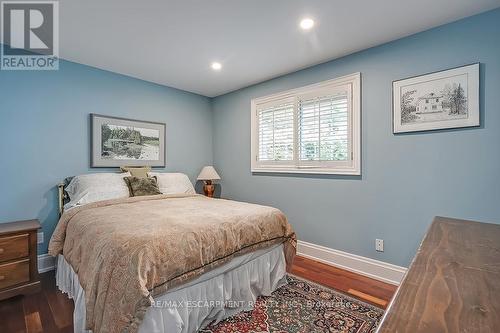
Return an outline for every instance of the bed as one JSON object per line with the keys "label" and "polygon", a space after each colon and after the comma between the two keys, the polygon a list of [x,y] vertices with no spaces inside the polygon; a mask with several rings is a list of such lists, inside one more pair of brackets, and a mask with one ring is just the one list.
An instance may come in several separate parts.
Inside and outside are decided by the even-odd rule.
{"label": "bed", "polygon": [[[71,207],[63,212],[49,244],[49,254],[57,257],[56,284],[75,301],[74,332],[160,332],[167,333],[196,331],[213,321],[219,321],[240,311],[249,310],[258,296],[267,295],[284,284],[287,265],[292,263],[296,245],[295,235],[284,214],[275,208],[227,200],[206,198],[191,191],[187,193],[175,193],[136,197],[107,198]],[[60,207],[63,208],[67,185],[60,185]]]}

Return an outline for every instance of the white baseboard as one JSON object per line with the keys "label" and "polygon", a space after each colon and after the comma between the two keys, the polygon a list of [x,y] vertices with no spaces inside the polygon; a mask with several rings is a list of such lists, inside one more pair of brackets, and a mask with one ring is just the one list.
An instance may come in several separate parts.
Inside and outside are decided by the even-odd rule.
{"label": "white baseboard", "polygon": [[298,255],[306,257],[315,260],[350,271],[378,280],[395,285],[399,285],[403,278],[407,268],[361,256],[341,251],[302,241],[298,241]]}
{"label": "white baseboard", "polygon": [[38,255],[38,269],[39,273],[43,273],[55,269],[55,257],[51,256],[48,254],[41,254],[43,255]]}

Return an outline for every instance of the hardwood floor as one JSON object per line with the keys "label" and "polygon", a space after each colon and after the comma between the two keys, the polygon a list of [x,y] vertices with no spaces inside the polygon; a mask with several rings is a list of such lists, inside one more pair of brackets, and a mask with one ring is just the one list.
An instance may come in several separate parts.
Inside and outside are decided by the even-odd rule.
{"label": "hardwood floor", "polygon": [[67,298],[67,296],[59,291],[55,284],[55,278],[54,271],[40,274],[42,288],[42,292],[26,296],[17,296],[0,302],[0,332],[11,333],[25,332],[34,333],[44,332],[45,333],[68,333],[73,332],[72,318],[73,310],[73,301]]}
{"label": "hardwood floor", "polygon": [[292,274],[296,275],[303,278],[337,290],[345,293],[349,295],[385,309],[390,301],[396,290],[397,286],[392,285],[332,266],[302,257],[296,256],[292,269]]}
{"label": "hardwood floor", "polygon": [[[0,302],[0,332],[5,333],[34,333],[68,333],[73,332],[72,318],[73,310],[73,301],[68,299],[66,295],[60,292],[55,285],[54,271],[40,274],[42,285],[42,292],[28,296],[20,296],[5,300]],[[292,274],[335,289],[372,304],[385,308],[395,291],[397,287],[353,273],[302,257],[296,257],[292,270]]]}

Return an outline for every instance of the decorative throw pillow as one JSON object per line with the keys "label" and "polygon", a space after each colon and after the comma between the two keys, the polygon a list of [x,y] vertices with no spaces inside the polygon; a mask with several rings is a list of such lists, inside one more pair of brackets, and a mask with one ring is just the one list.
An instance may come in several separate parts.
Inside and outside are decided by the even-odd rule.
{"label": "decorative throw pillow", "polygon": [[136,196],[140,196],[155,195],[162,194],[159,190],[156,177],[150,177],[142,178],[132,176],[128,177],[123,177],[129,189],[130,197]]}
{"label": "decorative throw pillow", "polygon": [[147,178],[148,176],[148,172],[151,172],[151,166],[135,167],[121,166],[120,168],[122,172],[130,172],[131,176],[137,177],[140,178]]}

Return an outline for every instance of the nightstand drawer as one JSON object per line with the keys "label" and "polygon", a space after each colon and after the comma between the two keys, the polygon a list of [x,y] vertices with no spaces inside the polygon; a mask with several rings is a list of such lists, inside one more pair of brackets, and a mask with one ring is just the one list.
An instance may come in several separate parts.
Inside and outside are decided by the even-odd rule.
{"label": "nightstand drawer", "polygon": [[38,274],[37,261],[37,231],[40,227],[39,220],[26,220],[22,221],[0,223],[0,301],[19,295],[28,295],[40,291],[41,287]]}
{"label": "nightstand drawer", "polygon": [[0,262],[2,262],[14,259],[26,257],[29,255],[29,234],[22,234],[20,235],[10,236],[4,237],[0,237]]}
{"label": "nightstand drawer", "polygon": [[0,265],[0,289],[24,283],[30,281],[29,266],[29,258],[24,260],[18,261],[10,263]]}

